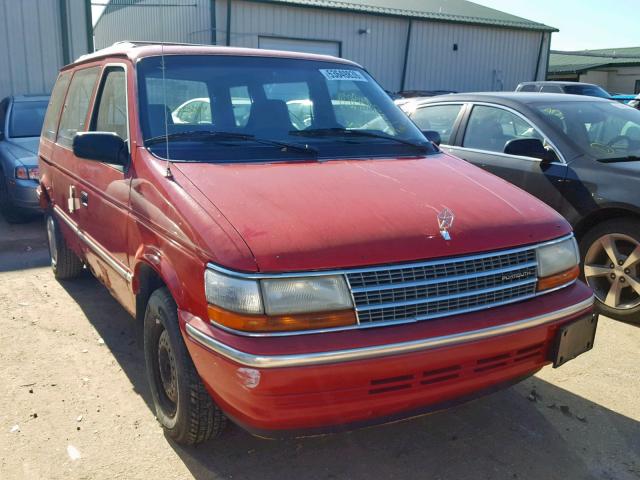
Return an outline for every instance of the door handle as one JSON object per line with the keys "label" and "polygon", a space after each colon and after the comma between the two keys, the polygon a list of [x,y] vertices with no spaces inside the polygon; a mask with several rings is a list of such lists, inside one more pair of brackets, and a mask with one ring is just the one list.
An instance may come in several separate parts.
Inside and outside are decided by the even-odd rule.
{"label": "door handle", "polygon": [[88,193],[84,191],[81,191],[80,196],[80,202],[82,206],[87,207],[88,205]]}

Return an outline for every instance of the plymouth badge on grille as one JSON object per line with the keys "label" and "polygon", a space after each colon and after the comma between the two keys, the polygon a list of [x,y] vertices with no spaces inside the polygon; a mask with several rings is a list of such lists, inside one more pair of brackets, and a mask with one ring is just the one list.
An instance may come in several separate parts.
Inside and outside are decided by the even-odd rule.
{"label": "plymouth badge on grille", "polygon": [[447,241],[451,240],[451,237],[449,231],[453,224],[455,216],[452,211],[445,207],[442,211],[437,214],[437,218],[439,226],[441,236]]}

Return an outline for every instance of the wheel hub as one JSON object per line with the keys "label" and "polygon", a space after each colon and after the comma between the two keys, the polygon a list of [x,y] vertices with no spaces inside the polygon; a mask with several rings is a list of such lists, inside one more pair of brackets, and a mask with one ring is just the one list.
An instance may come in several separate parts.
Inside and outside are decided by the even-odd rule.
{"label": "wheel hub", "polygon": [[587,283],[592,287],[597,298],[607,306],[617,309],[629,309],[640,305],[640,243],[631,237],[623,234],[608,234],[601,237],[590,246],[584,260],[584,272]]}
{"label": "wheel hub", "polygon": [[178,397],[177,371],[176,367],[175,358],[169,341],[168,332],[164,329],[158,340],[158,359],[160,378],[164,392],[169,400],[175,404],[177,403]]}

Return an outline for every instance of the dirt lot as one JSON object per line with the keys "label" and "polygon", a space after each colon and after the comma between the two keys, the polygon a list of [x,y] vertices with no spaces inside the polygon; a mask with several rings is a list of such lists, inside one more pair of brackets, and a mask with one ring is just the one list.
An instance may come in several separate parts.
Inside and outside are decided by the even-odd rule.
{"label": "dirt lot", "polygon": [[144,374],[144,364],[133,321],[89,274],[74,282],[58,283],[49,271],[41,220],[15,228],[0,222],[0,479],[146,479],[150,478],[315,479],[414,479],[640,479],[640,328],[601,318],[595,350],[555,371],[549,367],[520,385],[455,409],[410,421],[333,436],[285,441],[269,441],[255,438],[233,427],[223,439],[192,448],[182,448],[165,438],[154,418]]}

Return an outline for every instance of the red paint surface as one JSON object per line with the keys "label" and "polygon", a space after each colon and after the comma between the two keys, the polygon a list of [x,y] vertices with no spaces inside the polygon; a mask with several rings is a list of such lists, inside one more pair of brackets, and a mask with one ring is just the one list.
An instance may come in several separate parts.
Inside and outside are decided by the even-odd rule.
{"label": "red paint surface", "polygon": [[[559,237],[570,232],[568,224],[550,208],[519,189],[457,158],[442,154],[424,158],[251,165],[180,164],[176,166],[222,213],[243,237],[256,259],[259,269],[266,272],[333,268],[391,263],[465,254],[518,246]],[[437,214],[446,207],[455,214],[450,241],[444,241],[439,232]]]}

